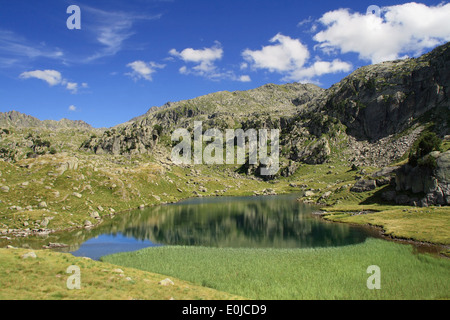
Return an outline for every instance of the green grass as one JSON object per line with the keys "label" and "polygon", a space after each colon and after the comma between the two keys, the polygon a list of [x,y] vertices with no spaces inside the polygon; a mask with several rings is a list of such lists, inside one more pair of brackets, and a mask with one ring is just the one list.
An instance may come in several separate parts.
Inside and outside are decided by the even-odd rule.
{"label": "green grass", "polygon": [[[450,260],[434,258],[423,254],[414,254],[412,247],[381,240],[369,239],[363,244],[341,247],[314,249],[292,249],[288,250],[262,249],[225,249],[194,247],[165,247],[146,249],[135,252],[119,254],[103,257],[103,261],[123,266],[159,273],[159,272],[218,290],[254,299],[286,300],[315,299],[450,299]],[[370,265],[378,265],[381,270],[381,290],[369,290],[366,285],[369,275],[365,272]]]}
{"label": "green grass", "polygon": [[[396,238],[405,239],[412,239],[416,241],[428,242],[436,244],[450,245],[450,211],[448,207],[441,207],[421,208],[408,206],[384,205],[375,204],[371,205],[363,205],[342,205],[325,208],[326,213],[323,218],[332,221],[349,223],[363,225],[369,225],[381,227],[386,235]],[[369,214],[353,214],[363,211],[373,211]]]}
{"label": "green grass", "polygon": [[[234,300],[242,298],[177,279],[172,277],[174,285],[163,286],[158,283],[168,277],[166,276],[128,268],[121,268],[123,273],[116,272],[117,266],[88,259],[75,257],[69,254],[40,250],[35,251],[37,258],[21,259],[22,255],[31,251],[24,249],[0,249],[0,300],[132,300],[136,299],[145,300],[168,300],[172,298],[179,300]],[[67,281],[71,274],[66,273],[68,267],[73,265],[80,268],[80,274],[81,290],[68,290]]]}

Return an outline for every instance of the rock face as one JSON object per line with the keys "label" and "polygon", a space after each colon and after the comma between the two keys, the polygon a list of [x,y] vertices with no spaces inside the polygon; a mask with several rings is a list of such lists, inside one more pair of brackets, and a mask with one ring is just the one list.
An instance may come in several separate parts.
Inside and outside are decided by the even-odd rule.
{"label": "rock face", "polygon": [[356,71],[351,75],[329,89],[325,105],[322,109],[327,110],[329,115],[334,116],[347,126],[349,134],[359,139],[373,141],[400,132],[411,126],[411,122],[435,107],[441,107],[448,112],[449,108],[450,86],[450,45],[446,44],[419,58],[388,62],[364,67]]}
{"label": "rock face", "polygon": [[83,148],[89,149],[93,150],[96,154],[103,154],[107,153],[116,155],[123,154],[142,154],[151,153],[151,152],[159,139],[159,134],[157,130],[153,130],[152,127],[144,127],[133,124],[133,125],[116,129],[107,130],[100,139],[93,138],[83,144]]}
{"label": "rock face", "polygon": [[321,164],[325,163],[331,153],[331,151],[328,140],[326,138],[322,138],[314,143],[310,145],[305,147],[302,143],[298,143],[295,147],[294,152],[291,158],[296,161],[301,161],[307,164]]}
{"label": "rock face", "polygon": [[[444,153],[434,152],[428,156],[434,158],[436,162],[436,168],[425,167],[423,166],[412,167],[408,165],[403,166],[396,171],[396,192],[408,191],[422,198],[417,201],[407,201],[411,204],[411,202],[417,202],[416,204],[423,206],[438,205],[450,205],[450,150]],[[407,202],[406,200],[401,202]]]}
{"label": "rock face", "polygon": [[[419,58],[394,61],[364,67],[357,70],[327,90],[312,85],[290,84],[280,86],[271,84],[252,90],[240,92],[218,92],[190,100],[170,103],[158,108],[154,107],[142,116],[104,132],[103,136],[91,138],[83,144],[83,148],[91,150],[98,154],[151,154],[159,144],[170,148],[170,133],[177,128],[193,128],[194,121],[202,121],[204,130],[211,128],[223,130],[232,128],[253,129],[277,129],[281,131],[280,147],[285,159],[310,164],[320,164],[326,162],[336,152],[344,151],[343,155],[349,162],[359,165],[384,167],[403,156],[408,151],[423,129],[420,117],[425,115],[432,117],[442,136],[448,135],[448,118],[441,115],[450,113],[450,44],[446,44]],[[289,174],[293,166],[284,171]]]}

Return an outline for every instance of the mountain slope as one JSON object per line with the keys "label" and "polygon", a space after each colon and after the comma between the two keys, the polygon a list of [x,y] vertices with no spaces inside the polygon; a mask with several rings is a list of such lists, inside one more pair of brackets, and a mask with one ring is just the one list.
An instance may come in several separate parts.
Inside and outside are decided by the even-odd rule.
{"label": "mountain slope", "polygon": [[319,110],[323,110],[328,114],[338,119],[348,127],[348,133],[358,138],[372,141],[380,139],[389,135],[401,132],[412,125],[414,121],[429,111],[438,108],[448,114],[450,106],[450,44],[446,44],[419,58],[402,60],[382,63],[361,68],[332,87],[327,92],[325,104],[319,106]]}
{"label": "mountain slope", "polygon": [[35,128],[58,129],[82,129],[89,130],[93,129],[90,125],[83,121],[79,120],[74,120],[62,119],[58,121],[52,120],[46,120],[42,121],[34,117],[15,111],[10,111],[4,113],[0,112],[0,127],[7,128],[11,127],[16,128],[29,128],[33,127]]}
{"label": "mountain slope", "polygon": [[278,85],[268,84],[262,87],[253,90],[232,92],[223,91],[192,99],[167,104],[160,108],[153,108],[145,115],[137,118],[133,121],[108,130],[99,138],[95,137],[86,142],[83,147],[93,151],[98,154],[106,153],[117,154],[142,154],[151,153],[156,144],[162,140],[168,145],[170,144],[170,133],[176,128],[193,128],[194,121],[203,121],[205,130],[212,127],[221,129],[248,128],[253,127],[255,123],[264,127],[280,127],[284,120],[292,117],[305,107],[307,103],[325,90],[311,84],[294,84]]}
{"label": "mountain slope", "polygon": [[171,146],[170,133],[177,128],[193,128],[194,121],[203,121],[203,129],[216,128],[221,130],[239,128],[247,129],[274,128],[280,129],[282,133],[281,143],[282,155],[287,160],[312,164],[324,163],[332,157],[342,158],[357,165],[385,166],[405,155],[423,130],[431,128],[442,136],[448,135],[450,83],[450,44],[446,44],[419,58],[394,61],[364,67],[357,70],[327,90],[308,84],[267,85],[253,90],[238,92],[219,92],[189,100],[166,104],[160,108],[151,108],[148,113],[114,129],[106,131],[101,137],[94,137],[84,143],[83,147],[96,153],[125,154],[151,154],[155,148]]}

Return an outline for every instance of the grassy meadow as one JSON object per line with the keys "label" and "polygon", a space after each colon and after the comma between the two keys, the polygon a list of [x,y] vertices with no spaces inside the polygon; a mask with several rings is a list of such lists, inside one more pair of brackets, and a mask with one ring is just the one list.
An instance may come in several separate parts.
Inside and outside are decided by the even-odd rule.
{"label": "grassy meadow", "polygon": [[[435,258],[427,255],[414,253],[413,247],[382,240],[370,239],[362,244],[340,247],[313,249],[223,249],[196,247],[163,247],[140,250],[136,252],[124,253],[103,257],[102,261],[122,266],[158,273],[162,273],[189,281],[197,284],[251,299],[285,300],[314,299],[326,300],[333,299],[387,299],[391,300],[402,299],[450,299],[450,260]],[[371,290],[367,289],[367,268],[373,265],[380,266],[381,290]]]}
{"label": "grassy meadow", "polygon": [[[131,268],[126,268],[85,258],[75,257],[70,254],[59,253],[46,250],[36,250],[36,258],[24,258],[23,256],[32,251],[27,249],[0,249],[0,300],[135,300],[234,300],[243,298],[234,295],[218,291],[175,278],[171,278],[173,285],[164,286],[158,283],[168,277]],[[72,275],[67,273],[67,267],[76,266],[80,268],[80,276],[81,288],[72,290],[67,289],[67,280]]]}

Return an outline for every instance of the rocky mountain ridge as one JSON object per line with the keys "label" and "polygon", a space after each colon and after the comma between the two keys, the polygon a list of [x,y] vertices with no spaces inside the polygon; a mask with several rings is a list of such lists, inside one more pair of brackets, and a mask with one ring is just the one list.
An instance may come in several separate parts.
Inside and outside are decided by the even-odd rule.
{"label": "rocky mountain ridge", "polygon": [[11,111],[7,112],[0,112],[0,127],[5,128],[32,128],[59,129],[76,129],[93,130],[92,126],[81,120],[76,120],[62,119],[58,121],[54,120],[44,120],[42,121],[32,116],[15,111]]}
{"label": "rocky mountain ridge", "polygon": [[450,108],[450,44],[446,44],[418,58],[394,61],[362,67],[327,90],[308,84],[267,85],[253,90],[239,92],[219,92],[189,100],[166,104],[160,108],[152,108],[144,115],[93,138],[83,144],[83,148],[99,154],[151,154],[156,145],[170,146],[170,133],[177,128],[193,128],[194,121],[204,121],[203,128],[234,129],[265,128],[281,130],[282,135],[280,143],[283,157],[289,161],[312,164],[324,163],[332,157],[344,157],[351,164],[382,167],[404,156],[422,132],[431,128],[442,137],[449,134]]}

